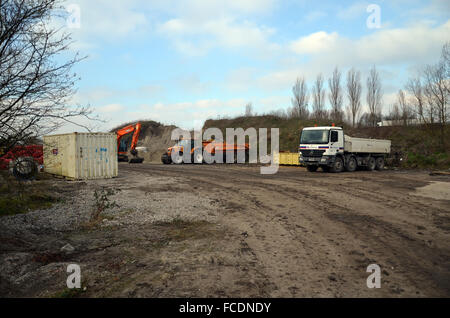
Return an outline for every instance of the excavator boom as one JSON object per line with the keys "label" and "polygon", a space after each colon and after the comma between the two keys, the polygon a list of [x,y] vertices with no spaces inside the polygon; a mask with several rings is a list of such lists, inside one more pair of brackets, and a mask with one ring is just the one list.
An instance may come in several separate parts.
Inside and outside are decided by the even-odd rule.
{"label": "excavator boom", "polygon": [[141,123],[138,123],[131,125],[125,127],[117,131],[118,157],[118,161],[128,161],[127,151],[120,151],[120,145],[122,137],[128,134],[133,132],[132,140],[130,148],[130,152],[134,157],[128,162],[133,163],[142,163],[144,158],[138,158],[136,148],[141,129]]}

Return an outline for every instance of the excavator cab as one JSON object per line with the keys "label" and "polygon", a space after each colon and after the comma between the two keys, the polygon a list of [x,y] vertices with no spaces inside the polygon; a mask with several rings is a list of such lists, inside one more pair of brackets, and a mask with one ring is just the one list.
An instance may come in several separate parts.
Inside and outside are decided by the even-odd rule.
{"label": "excavator cab", "polygon": [[[138,139],[140,134],[141,125],[139,122],[136,124],[127,126],[117,131],[118,155],[118,162],[141,163],[145,160],[138,156],[138,152],[136,148]],[[128,153],[128,142],[125,136],[133,132],[131,140],[130,153],[134,157],[129,160]]]}

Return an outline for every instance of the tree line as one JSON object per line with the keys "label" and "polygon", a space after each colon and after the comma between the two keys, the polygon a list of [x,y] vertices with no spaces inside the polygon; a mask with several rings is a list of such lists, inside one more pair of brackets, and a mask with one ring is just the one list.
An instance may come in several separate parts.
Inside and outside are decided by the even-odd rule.
{"label": "tree line", "polygon": [[[325,81],[322,74],[318,74],[310,89],[309,90],[304,77],[298,77],[292,89],[293,96],[291,101],[293,106],[288,109],[287,115],[291,118],[326,120],[330,120],[337,123],[341,123],[348,120],[353,126],[357,125],[362,106],[362,92],[361,73],[354,68],[347,71],[345,83],[342,77],[342,72],[336,67],[328,81],[328,90],[325,89]],[[377,69],[374,65],[369,74],[366,81],[367,90],[366,99],[369,112],[360,117],[366,118],[369,125],[375,126],[381,117],[382,107],[382,93],[381,80]],[[328,99],[330,107],[327,110],[326,103]]]}
{"label": "tree line", "polygon": [[[366,92],[365,99],[367,111],[362,112],[363,100],[362,92],[363,88],[361,72],[352,67],[347,72],[345,78],[337,66],[327,81],[329,88],[325,89],[325,80],[322,74],[318,74],[310,88],[307,84],[305,77],[299,76],[292,88],[291,106],[284,110],[274,110],[271,114],[288,118],[327,120],[337,123],[347,122],[353,126],[370,126],[375,127],[381,121],[388,121],[387,125],[427,124],[441,127],[441,137],[449,121],[449,109],[448,105],[450,81],[450,41],[443,46],[440,60],[434,64],[427,65],[406,83],[404,89],[400,89],[396,95],[396,100],[383,115],[383,90],[380,75],[375,65],[371,68],[365,81]],[[247,103],[244,115],[249,116],[254,115],[253,104]]]}

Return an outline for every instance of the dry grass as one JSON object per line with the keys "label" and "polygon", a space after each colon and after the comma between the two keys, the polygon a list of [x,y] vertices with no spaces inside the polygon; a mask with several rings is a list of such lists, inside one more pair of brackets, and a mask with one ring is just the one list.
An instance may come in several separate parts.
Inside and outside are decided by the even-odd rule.
{"label": "dry grass", "polygon": [[58,202],[58,198],[53,193],[48,181],[42,179],[29,182],[20,182],[8,175],[8,172],[3,172],[0,177],[1,182],[0,185],[0,216],[20,214],[39,209],[49,209],[54,203]]}

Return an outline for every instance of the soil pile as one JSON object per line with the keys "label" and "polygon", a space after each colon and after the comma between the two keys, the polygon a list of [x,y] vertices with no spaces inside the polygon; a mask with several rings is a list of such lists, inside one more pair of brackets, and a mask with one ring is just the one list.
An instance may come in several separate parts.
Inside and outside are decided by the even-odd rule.
{"label": "soil pile", "polygon": [[[168,147],[172,146],[176,143],[171,140],[171,132],[178,127],[171,125],[167,126],[157,122],[153,121],[139,121],[141,124],[141,132],[138,141],[138,147],[147,147],[148,151],[147,153],[141,152],[140,151],[139,156],[144,158],[144,162],[160,162],[161,155],[166,152]],[[131,133],[123,137],[128,146],[128,149],[130,149],[131,141],[133,133]],[[131,124],[134,124],[135,122],[127,123],[113,129],[110,131],[115,132],[120,129]]]}

